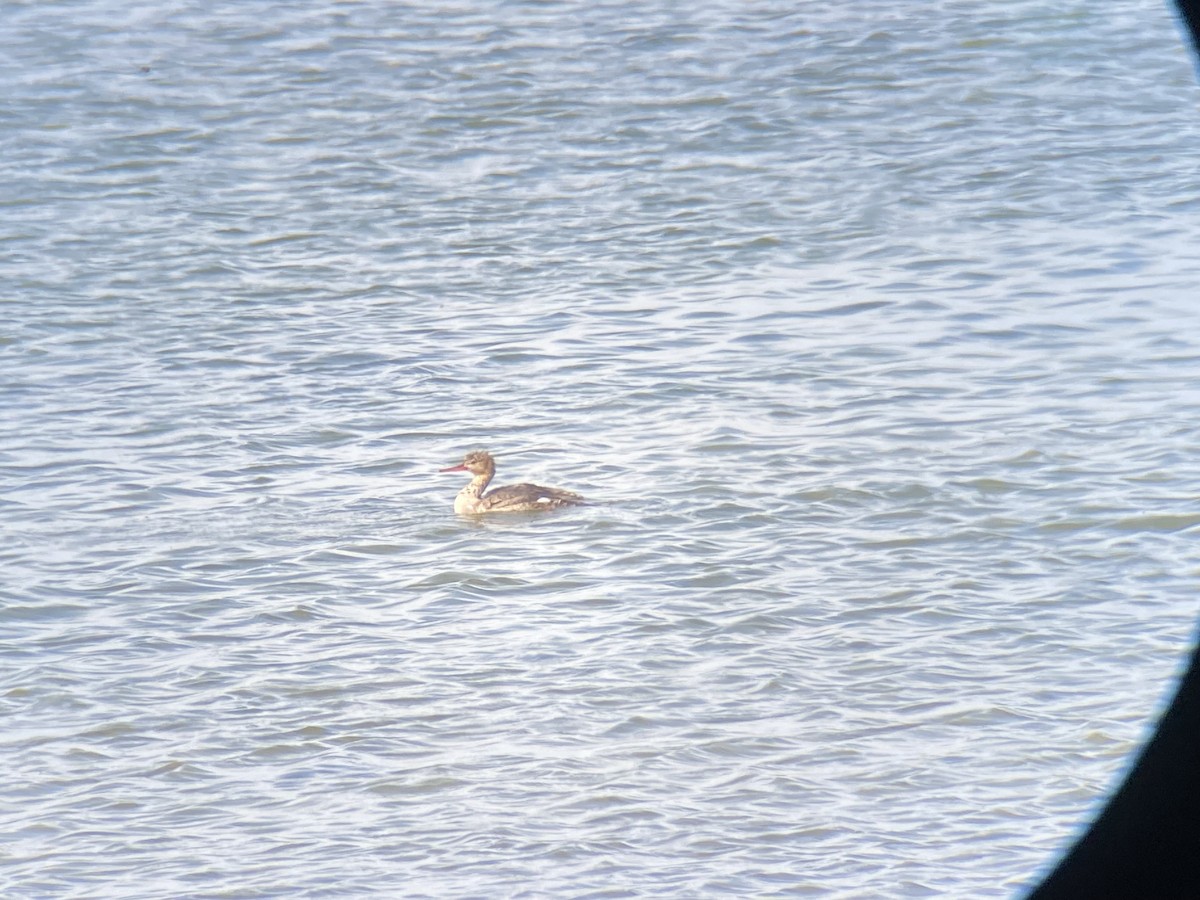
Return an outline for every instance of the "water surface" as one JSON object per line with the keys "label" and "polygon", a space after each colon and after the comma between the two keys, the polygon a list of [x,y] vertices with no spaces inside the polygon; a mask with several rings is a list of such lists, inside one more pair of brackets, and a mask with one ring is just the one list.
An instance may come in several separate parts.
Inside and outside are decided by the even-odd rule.
{"label": "water surface", "polygon": [[[1200,220],[1195,74],[1166,7],[1129,0],[1097,12],[1082,3],[874,5],[868,10],[773,2],[336,4],[297,8],[262,2],[149,5],[9,4],[0,153],[5,326],[0,334],[0,531],[4,804],[3,894],[22,897],[637,896],[1006,897],[1020,894],[1099,805],[1148,729],[1190,644],[1195,614]],[[501,481],[530,480],[585,492],[596,504],[550,517],[461,521],[450,510],[460,479],[435,473],[476,447],[497,453]]]}

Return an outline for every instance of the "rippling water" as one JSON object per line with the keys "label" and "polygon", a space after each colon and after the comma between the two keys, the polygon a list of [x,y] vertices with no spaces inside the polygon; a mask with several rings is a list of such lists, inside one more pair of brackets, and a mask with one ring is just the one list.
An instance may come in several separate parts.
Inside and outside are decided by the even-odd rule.
{"label": "rippling water", "polygon": [[[0,530],[3,892],[12,897],[642,896],[1011,897],[1038,875],[1118,778],[1188,650],[1195,616],[1200,220],[1196,86],[1177,28],[1160,3],[1115,2],[1098,21],[1082,3],[820,5],[767,2],[436,4],[107,3],[8,3],[0,158],[5,326],[0,334]],[[595,504],[551,517],[461,521],[450,510],[460,477],[434,474],[477,446],[498,454],[501,481],[533,480],[584,492]]]}

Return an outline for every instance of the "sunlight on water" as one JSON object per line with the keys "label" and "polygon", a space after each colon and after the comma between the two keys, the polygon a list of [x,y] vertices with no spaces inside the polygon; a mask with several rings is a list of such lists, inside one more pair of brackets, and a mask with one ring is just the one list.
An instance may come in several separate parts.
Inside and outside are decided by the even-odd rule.
{"label": "sunlight on water", "polygon": [[[1032,881],[1113,786],[1164,699],[1194,631],[1198,335],[1192,308],[1200,269],[1194,73],[1166,8],[1127,3],[1102,12],[1021,2],[991,11],[786,6],[770,2],[640,6],[343,4],[295,11],[257,3],[190,5],[165,11],[89,3],[14,6],[6,28],[9,125],[0,138],[9,311],[0,339],[3,620],[5,896],[648,896],[1011,897]],[[496,454],[499,484],[530,482],[581,492],[594,503],[559,515],[463,520],[450,512],[463,476],[437,473],[475,448]]]}

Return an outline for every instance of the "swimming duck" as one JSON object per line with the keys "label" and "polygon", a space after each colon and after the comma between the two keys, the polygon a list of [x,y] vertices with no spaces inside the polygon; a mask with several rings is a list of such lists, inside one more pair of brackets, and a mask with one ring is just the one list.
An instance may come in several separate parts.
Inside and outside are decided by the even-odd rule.
{"label": "swimming duck", "polygon": [[470,472],[473,477],[469,484],[462,489],[455,498],[454,511],[461,515],[473,515],[496,512],[522,512],[546,510],[582,505],[586,502],[582,496],[574,492],[524,483],[500,487],[484,492],[495,475],[495,463],[493,457],[485,451],[472,451],[465,456],[462,463],[438,470],[442,472]]}

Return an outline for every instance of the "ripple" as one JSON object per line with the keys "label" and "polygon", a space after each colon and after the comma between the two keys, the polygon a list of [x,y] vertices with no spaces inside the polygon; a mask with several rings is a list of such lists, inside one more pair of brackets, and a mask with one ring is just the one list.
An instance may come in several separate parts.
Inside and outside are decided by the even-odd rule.
{"label": "ripple", "polygon": [[[1019,3],[988,19],[944,10],[883,18],[875,29],[833,7],[799,16],[767,5],[509,10],[445,3],[435,12],[369,4],[282,11],[255,4],[181,7],[167,18],[85,2],[69,24],[33,4],[14,9],[9,38],[10,127],[0,141],[9,272],[21,293],[1,342],[4,613],[11,632],[1,690],[12,844],[0,891],[14,895],[486,896],[896,895],[1010,896],[1030,881],[1113,783],[1161,700],[1194,624],[1196,360],[1193,182],[1192,71],[1169,16],[1119,4],[1097,21]],[[459,521],[439,468],[476,446],[502,453],[501,477],[579,489],[596,504],[551,516]]]}

